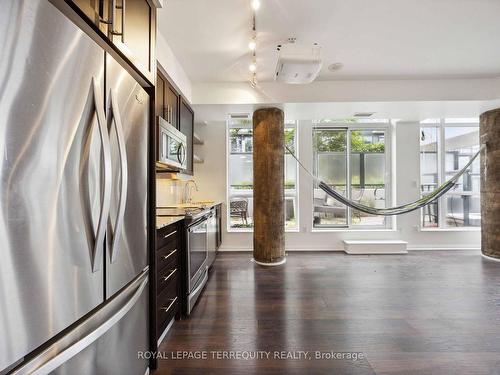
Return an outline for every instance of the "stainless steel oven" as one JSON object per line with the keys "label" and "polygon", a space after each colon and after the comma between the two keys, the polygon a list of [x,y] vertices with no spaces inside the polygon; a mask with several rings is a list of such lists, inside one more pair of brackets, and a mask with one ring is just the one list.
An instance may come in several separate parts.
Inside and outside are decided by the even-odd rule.
{"label": "stainless steel oven", "polygon": [[191,311],[195,304],[197,299],[208,279],[208,245],[207,240],[208,218],[207,214],[200,217],[187,226],[187,233],[186,237],[187,245],[186,247],[187,251],[187,305],[185,309],[185,314],[190,315]]}
{"label": "stainless steel oven", "polygon": [[187,168],[187,141],[186,136],[161,117],[158,117],[158,154],[157,167],[175,171],[180,171]]}

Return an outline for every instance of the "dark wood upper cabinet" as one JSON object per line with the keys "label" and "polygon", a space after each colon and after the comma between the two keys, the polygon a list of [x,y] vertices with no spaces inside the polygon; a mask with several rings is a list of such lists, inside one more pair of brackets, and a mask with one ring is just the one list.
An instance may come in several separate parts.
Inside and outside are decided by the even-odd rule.
{"label": "dark wood upper cabinet", "polygon": [[179,129],[179,115],[180,95],[162,72],[158,68],[156,90],[156,116],[160,116],[176,128]]}
{"label": "dark wood upper cabinet", "polygon": [[114,30],[110,30],[108,33],[112,42],[139,67],[145,68],[148,72],[152,71],[154,59],[153,52],[151,47],[152,31],[153,14],[157,10],[146,0],[115,0],[115,9],[113,9],[113,1],[111,1],[109,13],[114,12]]}
{"label": "dark wood upper cabinet", "polygon": [[193,160],[194,124],[194,112],[187,101],[179,92],[168,76],[162,66],[158,62],[158,67],[156,83],[156,116],[160,116],[180,131],[186,136],[187,144],[186,156],[187,160],[187,167],[182,173],[193,175]]}
{"label": "dark wood upper cabinet", "polygon": [[155,111],[155,117],[159,116],[164,118],[164,96],[165,86],[166,84],[164,79],[158,74],[156,84],[156,90]]}
{"label": "dark wood upper cabinet", "polygon": [[180,96],[174,88],[168,82],[165,86],[164,111],[164,118],[172,125],[178,129],[180,129],[179,118],[179,112]]}
{"label": "dark wood upper cabinet", "polygon": [[186,136],[187,140],[187,169],[183,172],[186,174],[193,175],[193,147],[194,119],[194,112],[186,101],[181,97],[180,110],[180,131]]}
{"label": "dark wood upper cabinet", "polygon": [[108,18],[108,12],[109,8],[107,2],[103,0],[72,0],[72,3],[76,5],[92,23],[94,23],[104,34],[108,35],[108,23],[102,22]]}
{"label": "dark wood upper cabinet", "polygon": [[93,23],[124,56],[141,72],[153,82],[155,73],[155,60],[156,8],[150,0],[66,0],[72,3],[83,12],[89,22]]}

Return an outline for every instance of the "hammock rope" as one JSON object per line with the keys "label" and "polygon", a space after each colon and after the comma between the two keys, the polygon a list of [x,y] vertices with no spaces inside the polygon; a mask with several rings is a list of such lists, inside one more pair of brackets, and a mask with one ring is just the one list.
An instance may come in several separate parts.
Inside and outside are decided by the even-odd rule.
{"label": "hammock rope", "polygon": [[286,149],[298,163],[303,170],[312,177],[314,181],[318,183],[318,187],[321,189],[327,194],[341,203],[362,212],[373,215],[388,216],[403,214],[408,213],[423,207],[435,201],[445,194],[454,187],[459,178],[464,174],[480,153],[484,146],[482,146],[466,165],[451,178],[429,194],[413,202],[394,207],[386,208],[376,208],[364,205],[353,201],[345,197],[333,189],[327,184],[314,175],[305,167],[291,150],[285,145]]}

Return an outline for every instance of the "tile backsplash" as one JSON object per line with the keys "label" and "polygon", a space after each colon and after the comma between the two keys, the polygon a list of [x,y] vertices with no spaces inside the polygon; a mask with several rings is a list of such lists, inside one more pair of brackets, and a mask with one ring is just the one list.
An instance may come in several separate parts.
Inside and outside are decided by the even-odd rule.
{"label": "tile backsplash", "polygon": [[183,190],[185,181],[178,179],[172,179],[170,175],[164,176],[158,173],[156,180],[156,197],[157,207],[162,207],[182,203]]}

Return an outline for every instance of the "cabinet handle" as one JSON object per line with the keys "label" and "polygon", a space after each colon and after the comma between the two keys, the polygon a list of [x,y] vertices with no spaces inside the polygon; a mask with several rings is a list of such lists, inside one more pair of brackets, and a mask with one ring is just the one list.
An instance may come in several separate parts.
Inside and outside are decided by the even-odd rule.
{"label": "cabinet handle", "polygon": [[171,236],[177,233],[177,230],[174,230],[174,231],[164,236],[163,238],[166,239]]}
{"label": "cabinet handle", "polygon": [[169,275],[164,277],[163,278],[164,282],[168,281],[168,280],[177,270],[177,268],[176,268],[172,271],[171,271]]}
{"label": "cabinet handle", "polygon": [[[116,1],[117,0],[112,0],[112,4],[111,17],[110,25],[111,23],[111,29],[110,33],[113,35],[117,36],[121,36],[121,39],[122,43],[125,43],[124,37],[125,35],[125,0],[122,0],[122,4],[117,6]],[[121,10],[122,22],[121,32],[117,32],[115,28],[115,13],[116,9],[120,9]]]}
{"label": "cabinet handle", "polygon": [[[106,19],[101,16],[100,11],[98,15],[99,19],[99,22],[107,25],[112,25],[112,19],[110,18]],[[100,3],[104,2],[102,1],[104,0],[100,0]],[[109,6],[108,9],[109,11]],[[100,8],[100,5],[99,6]]]}
{"label": "cabinet handle", "polygon": [[125,43],[125,24],[126,26],[125,18],[126,14],[125,9],[126,0],[122,0],[122,6],[121,10],[122,16],[122,30],[121,35],[122,43]]}
{"label": "cabinet handle", "polygon": [[163,256],[163,259],[166,260],[175,253],[176,253],[177,249],[175,249],[172,251],[167,255]]}
{"label": "cabinet handle", "polygon": [[177,300],[177,297],[176,297],[172,299],[169,299],[170,303],[167,307],[162,307],[161,309],[165,311],[166,312],[168,312],[173,305]]}

